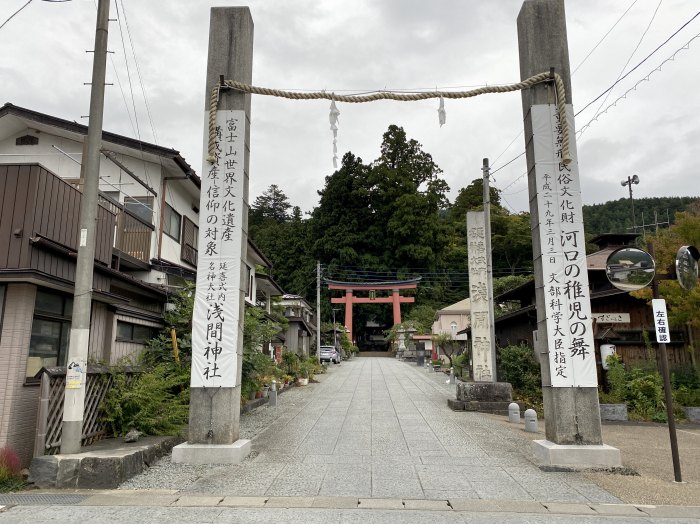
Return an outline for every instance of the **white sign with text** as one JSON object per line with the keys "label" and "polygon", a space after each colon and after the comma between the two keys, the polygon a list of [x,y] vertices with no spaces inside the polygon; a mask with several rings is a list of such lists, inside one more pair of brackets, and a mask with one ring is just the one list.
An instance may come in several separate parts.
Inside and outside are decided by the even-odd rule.
{"label": "white sign with text", "polygon": [[655,327],[657,343],[671,343],[670,334],[670,329],[667,314],[666,303],[664,299],[652,299],[652,307]]}
{"label": "white sign with text", "polygon": [[[590,299],[586,259],[580,183],[575,145],[572,141],[571,151],[572,161],[566,166],[562,161],[562,125],[555,105],[536,105],[531,108],[540,243],[551,380],[552,387],[597,387],[597,379]],[[570,123],[570,136],[575,136],[573,126],[574,119],[572,107],[567,104],[567,116]]]}
{"label": "white sign with text", "polygon": [[242,252],[242,220],[244,181],[244,161],[245,111],[222,110],[217,112],[215,160],[211,165],[205,160],[203,166],[201,187],[197,276],[192,335],[192,364],[191,387],[235,387],[237,379],[237,345],[240,315],[240,283]]}

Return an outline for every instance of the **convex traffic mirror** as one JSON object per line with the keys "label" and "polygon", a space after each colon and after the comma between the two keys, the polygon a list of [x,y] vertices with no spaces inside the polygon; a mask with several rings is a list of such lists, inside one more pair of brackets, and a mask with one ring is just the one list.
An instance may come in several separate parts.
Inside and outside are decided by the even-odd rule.
{"label": "convex traffic mirror", "polygon": [[625,247],[617,250],[610,254],[606,263],[606,274],[608,279],[614,287],[624,291],[634,291],[642,289],[649,285],[653,281],[655,274],[655,263],[650,254],[640,249],[632,247]]}
{"label": "convex traffic mirror", "polygon": [[681,287],[687,291],[691,291],[697,283],[698,279],[698,261],[700,258],[700,254],[695,246],[683,246],[678,250],[676,258],[676,277]]}

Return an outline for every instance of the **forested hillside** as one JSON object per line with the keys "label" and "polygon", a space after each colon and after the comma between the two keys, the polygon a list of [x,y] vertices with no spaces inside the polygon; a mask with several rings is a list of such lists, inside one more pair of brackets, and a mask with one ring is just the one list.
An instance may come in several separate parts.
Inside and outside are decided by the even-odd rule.
{"label": "forested hillside", "polygon": [[[632,210],[629,198],[620,198],[619,200],[611,201],[601,204],[583,206],[583,211],[585,231],[589,235],[596,235],[604,233],[621,233],[632,232]],[[654,198],[634,198],[634,206],[636,225],[641,232],[641,223],[648,224],[656,223],[654,213],[657,212],[658,222],[665,222],[669,220],[673,225],[675,212],[685,211],[690,203],[699,199],[700,197],[656,197]]]}
{"label": "forested hillside", "polygon": [[[418,303],[439,308],[469,296],[465,215],[468,210],[481,209],[483,181],[479,178],[460,190],[453,204],[446,197],[449,188],[429,153],[423,151],[421,144],[409,138],[401,127],[391,125],[384,135],[378,158],[369,164],[349,152],[344,155],[339,169],[325,179],[318,206],[305,216],[299,208],[290,203],[282,188],[272,185],[252,202],[249,218],[249,236],[274,263],[274,279],[288,292],[311,297],[315,295],[315,264],[320,260],[325,278],[356,281],[361,280],[376,281],[421,276],[422,280],[417,292]],[[512,214],[501,206],[498,191],[491,189],[494,276],[531,274],[532,257],[528,214]],[[357,314],[384,320],[391,317],[390,308],[369,305],[358,309]]]}
{"label": "forested hillside", "polygon": [[[449,188],[440,169],[418,142],[409,138],[401,127],[391,125],[384,135],[378,157],[368,164],[350,152],[344,155],[338,169],[327,177],[319,191],[320,201],[314,209],[306,212],[291,203],[281,187],[273,185],[252,201],[249,217],[249,236],[273,262],[273,277],[285,291],[313,299],[316,291],[316,261],[321,261],[324,278],[351,281],[375,281],[422,277],[417,293],[416,306],[438,309],[469,296],[466,226],[466,211],[482,209],[483,184],[480,177],[460,189],[453,203],[446,198]],[[529,213],[511,213],[501,205],[499,191],[491,187],[492,245],[494,277],[503,279],[503,284],[516,285],[532,274],[532,251]],[[583,208],[586,232],[589,236],[609,232],[627,232],[632,223],[630,203],[625,198],[604,204],[589,206]],[[676,211],[685,211],[693,197],[635,199],[637,224],[653,222],[654,210],[658,213],[659,221],[666,221],[666,209],[672,221]],[[355,311],[358,327],[369,317],[385,324],[391,321],[391,309],[380,305],[368,305]],[[331,318],[328,290],[324,288],[323,317],[327,320]],[[408,305],[404,313],[412,314]]]}

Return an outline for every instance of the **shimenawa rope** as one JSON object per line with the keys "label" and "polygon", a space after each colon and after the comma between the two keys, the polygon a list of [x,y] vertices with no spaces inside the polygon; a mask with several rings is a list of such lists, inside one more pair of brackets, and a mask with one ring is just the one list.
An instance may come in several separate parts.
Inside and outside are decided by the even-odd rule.
{"label": "shimenawa rope", "polygon": [[[382,100],[409,101],[416,101],[437,98],[444,98],[455,99],[468,98],[490,93],[503,93],[527,89],[537,84],[553,80],[550,72],[535,75],[521,82],[509,85],[487,86],[467,91],[437,91],[414,93],[397,93],[386,91],[360,95],[341,95],[325,92],[313,92],[303,93],[266,88],[251,85],[232,80],[225,80],[213,87],[210,99],[209,118],[208,126],[209,130],[207,162],[213,163],[215,159],[216,116],[221,88],[229,88],[245,93],[271,96],[296,100],[305,100],[324,99],[338,102],[353,103],[364,103]],[[564,83],[559,74],[553,73],[556,90],[557,109],[562,127],[562,163],[567,164],[571,163],[569,129],[566,111]]]}

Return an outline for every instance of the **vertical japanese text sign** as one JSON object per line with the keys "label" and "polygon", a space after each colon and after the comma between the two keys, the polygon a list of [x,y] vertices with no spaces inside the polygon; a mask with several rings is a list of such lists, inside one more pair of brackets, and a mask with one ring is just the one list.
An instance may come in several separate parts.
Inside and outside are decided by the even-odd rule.
{"label": "vertical japanese text sign", "polygon": [[237,378],[237,343],[240,314],[240,299],[239,295],[242,252],[242,219],[240,215],[243,205],[245,111],[222,110],[217,112],[215,159],[212,165],[205,161],[202,172],[196,293],[193,316],[191,387],[235,387]]}
{"label": "vertical japanese text sign", "polygon": [[[585,245],[579,175],[575,145],[572,140],[571,154],[573,160],[566,166],[562,161],[562,127],[555,105],[535,105],[531,107],[540,242],[551,381],[552,387],[597,387],[597,377]],[[570,137],[574,136],[572,107],[567,104],[567,116],[570,123]]]}
{"label": "vertical japanese text sign", "polygon": [[467,232],[470,300],[471,314],[472,358],[473,376],[475,381],[492,381],[493,375],[493,367],[491,347],[492,343],[491,337],[488,294],[487,289],[487,254],[485,242],[485,218],[483,212],[467,212]]}
{"label": "vertical japanese text sign", "polygon": [[666,303],[664,299],[652,299],[652,307],[655,327],[657,343],[671,343],[670,334],[670,328],[668,322]]}

